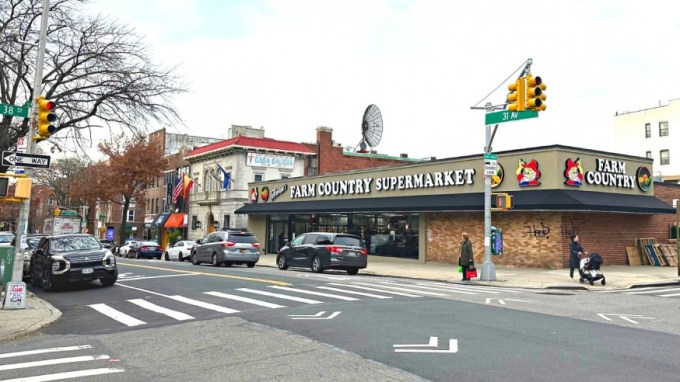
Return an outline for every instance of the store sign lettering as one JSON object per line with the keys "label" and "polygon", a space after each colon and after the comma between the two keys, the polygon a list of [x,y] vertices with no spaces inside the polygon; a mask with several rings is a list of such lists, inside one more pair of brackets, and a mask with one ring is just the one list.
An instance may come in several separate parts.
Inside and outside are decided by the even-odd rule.
{"label": "store sign lettering", "polygon": [[617,161],[598,158],[596,160],[596,171],[587,171],[585,174],[585,179],[588,184],[599,185],[623,188],[635,188],[635,176],[626,175],[626,163],[623,161]]}
{"label": "store sign lettering", "polygon": [[246,164],[249,166],[262,167],[280,168],[287,169],[294,169],[295,158],[291,156],[285,156],[264,154],[248,153],[247,156],[247,160]]}
{"label": "store sign lettering", "polygon": [[273,201],[281,195],[285,193],[285,192],[288,188],[288,186],[289,185],[285,184],[282,186],[272,190],[271,193],[271,200]]}
{"label": "store sign lettering", "polygon": [[337,181],[332,181],[315,184],[307,184],[290,186],[290,199],[309,198],[318,197],[316,196],[369,194],[373,191],[377,192],[399,190],[457,186],[474,184],[474,178],[475,170],[471,168],[469,169],[457,170],[388,177],[354,179]]}

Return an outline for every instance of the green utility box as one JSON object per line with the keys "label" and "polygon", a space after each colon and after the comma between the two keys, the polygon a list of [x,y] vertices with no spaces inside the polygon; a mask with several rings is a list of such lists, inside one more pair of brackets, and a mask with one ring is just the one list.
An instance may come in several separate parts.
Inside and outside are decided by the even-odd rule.
{"label": "green utility box", "polygon": [[0,246],[0,271],[2,274],[2,280],[3,291],[6,286],[8,282],[12,281],[12,277],[14,264],[15,254],[15,248],[12,246]]}

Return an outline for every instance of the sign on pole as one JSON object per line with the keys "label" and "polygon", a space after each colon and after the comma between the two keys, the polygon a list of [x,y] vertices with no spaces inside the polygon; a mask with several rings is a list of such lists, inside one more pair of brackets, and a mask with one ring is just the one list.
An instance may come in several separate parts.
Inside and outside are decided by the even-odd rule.
{"label": "sign on pole", "polygon": [[8,115],[10,116],[27,118],[29,113],[30,104],[29,102],[28,106],[21,106],[10,104],[0,104],[0,114],[4,115]]}
{"label": "sign on pole", "polygon": [[518,111],[512,112],[514,111],[501,110],[503,111],[494,112],[485,114],[485,121],[486,125],[498,124],[500,123],[509,122],[538,117],[538,111],[524,111],[520,112]]}
{"label": "sign on pole", "polygon": [[2,151],[2,165],[7,166],[20,166],[38,168],[49,168],[50,164],[50,156],[46,155],[30,154],[16,152],[10,151]]}

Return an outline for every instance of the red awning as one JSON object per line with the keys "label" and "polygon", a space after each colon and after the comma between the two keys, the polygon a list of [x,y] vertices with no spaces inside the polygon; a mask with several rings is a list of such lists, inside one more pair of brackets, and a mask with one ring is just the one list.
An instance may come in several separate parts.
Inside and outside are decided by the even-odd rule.
{"label": "red awning", "polygon": [[172,213],[165,223],[164,227],[167,228],[183,228],[187,227],[186,216],[188,216],[184,213]]}

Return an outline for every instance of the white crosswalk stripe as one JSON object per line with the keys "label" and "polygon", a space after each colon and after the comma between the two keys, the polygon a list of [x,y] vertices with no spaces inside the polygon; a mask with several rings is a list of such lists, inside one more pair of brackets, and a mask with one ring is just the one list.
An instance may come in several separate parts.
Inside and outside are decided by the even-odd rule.
{"label": "white crosswalk stripe", "polygon": [[347,284],[332,283],[328,283],[328,285],[339,286],[357,289],[366,290],[374,292],[383,293],[401,296],[417,298],[422,296],[414,294],[405,293],[388,290],[378,288],[374,287],[370,287],[357,285]]}
{"label": "white crosswalk stripe", "polygon": [[177,295],[173,296],[167,296],[176,301],[182,302],[191,305],[197,306],[206,309],[216,311],[227,314],[239,313],[241,311],[233,309],[214,304],[204,302],[197,300],[192,299]]}
{"label": "white crosswalk stripe", "polygon": [[649,294],[658,293],[671,292],[680,291],[680,288],[659,289],[657,288],[645,288],[640,290],[629,292],[625,292],[625,294],[633,295],[636,294]]}
{"label": "white crosswalk stripe", "polygon": [[282,294],[269,292],[265,291],[256,290],[248,288],[238,288],[237,290],[271,297],[300,302],[308,304],[322,304],[322,301],[314,300]]}
{"label": "white crosswalk stripe", "polygon": [[260,306],[271,308],[284,308],[287,306],[272,303],[260,300],[225,293],[213,291],[209,292],[203,292],[206,294],[217,297],[238,301]]}
{"label": "white crosswalk stripe", "polygon": [[409,293],[413,293],[429,295],[436,296],[447,296],[442,293],[422,291],[409,288],[393,286],[386,285],[382,284],[378,284],[359,282],[355,282],[354,284],[362,285],[387,289],[394,290],[403,291]]}
{"label": "white crosswalk stripe", "polygon": [[343,296],[335,294],[317,292],[305,290],[294,288],[279,286],[270,286],[270,288],[274,288],[280,290],[300,293],[332,298],[338,299],[346,301],[358,301],[359,299],[351,297]]}
{"label": "white crosswalk stripe", "polygon": [[0,380],[0,382],[37,382],[50,381],[63,380],[108,374],[124,372],[124,369],[116,368],[100,368],[96,369],[92,369],[58,373],[39,375],[40,376],[24,377],[13,379]]}
{"label": "white crosswalk stripe", "polygon": [[[417,288],[430,290],[441,291],[445,291],[453,293],[466,294],[471,295],[478,294],[477,292],[461,290],[459,289],[447,288],[436,286],[411,285],[409,283],[409,288]],[[405,285],[403,284],[393,282],[381,282],[381,284],[398,285]]]}
{"label": "white crosswalk stripe", "polygon": [[363,292],[353,291],[339,288],[324,286],[318,286],[315,288],[321,289],[339,292],[343,293],[363,296],[376,298],[381,299],[390,299],[393,297],[389,296],[385,296],[374,294]]}
{"label": "white crosswalk stripe", "polygon": [[595,292],[602,293],[613,293],[620,294],[641,296],[642,295],[667,298],[670,297],[680,297],[680,287],[668,288],[664,286],[651,286],[647,287],[622,290],[620,289],[615,290],[597,291]]}
{"label": "white crosswalk stripe", "polygon": [[145,325],[146,322],[137,319],[111,307],[105,304],[91,304],[90,307],[111,318],[128,326],[134,326]]}
{"label": "white crosswalk stripe", "polygon": [[427,282],[419,282],[416,284],[421,285],[436,286],[445,289],[449,289],[466,290],[482,292],[494,294],[505,293],[513,293],[517,294],[522,293],[526,293],[526,291],[517,289],[498,287],[493,286],[471,285],[450,284],[446,284]]}
{"label": "white crosswalk stripe", "polygon": [[165,308],[142,299],[134,299],[132,300],[128,300],[132,303],[146,309],[165,315],[180,321],[194,319],[194,317],[184,313]]}

